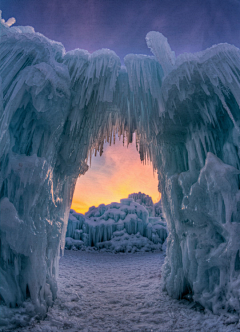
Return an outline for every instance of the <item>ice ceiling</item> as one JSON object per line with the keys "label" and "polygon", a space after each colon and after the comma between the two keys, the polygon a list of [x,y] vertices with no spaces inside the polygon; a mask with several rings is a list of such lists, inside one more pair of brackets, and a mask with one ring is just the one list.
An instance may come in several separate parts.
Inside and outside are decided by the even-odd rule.
{"label": "ice ceiling", "polygon": [[1,218],[0,228],[1,242],[0,294],[3,301],[9,306],[21,305],[29,296],[38,313],[43,314],[56,297],[58,265],[60,243],[64,244],[67,220],[77,177],[87,171],[86,158],[95,149],[102,151],[104,139],[126,132],[130,143],[133,133],[137,131],[137,143],[141,159],[150,158],[158,172],[159,184],[169,231],[167,251],[163,274],[163,287],[172,297],[179,298],[186,295],[215,312],[230,311],[240,311],[240,193],[239,189],[240,135],[240,50],[228,44],[217,45],[199,54],[184,54],[176,58],[163,35],[150,31],[145,40],[155,56],[135,55],[125,56],[125,67],[121,67],[119,57],[111,50],[100,50],[92,54],[79,49],[66,53],[62,45],[52,41],[37,33],[30,27],[9,27],[2,22],[1,31],[0,70],[1,74],[0,137],[0,161],[1,167],[0,186],[1,198],[0,202]]}

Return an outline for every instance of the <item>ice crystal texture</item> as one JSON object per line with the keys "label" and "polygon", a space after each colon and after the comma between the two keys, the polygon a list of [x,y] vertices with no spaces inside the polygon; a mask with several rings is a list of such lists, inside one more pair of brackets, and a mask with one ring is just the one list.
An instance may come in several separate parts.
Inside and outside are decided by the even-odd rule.
{"label": "ice crystal texture", "polygon": [[240,142],[240,49],[227,44],[221,44],[196,54],[183,54],[176,58],[164,36],[155,32],[148,33],[147,42],[155,56],[135,55],[126,55],[123,68],[117,55],[111,50],[100,50],[92,54],[79,49],[66,53],[63,46],[46,38],[29,27],[10,27],[2,21],[1,30],[0,73],[1,77],[0,134],[1,249],[0,290],[1,298],[6,305],[14,307],[30,297],[36,311],[43,314],[55,298],[57,289],[56,281],[60,243],[64,249],[66,228],[75,184],[78,176],[88,170],[86,159],[95,150],[102,152],[104,139],[111,141],[114,136],[125,132],[129,143],[132,139],[132,132],[137,132],[137,146],[141,160],[151,159],[158,172],[159,189],[162,194],[163,211],[167,220],[169,233],[166,258],[163,274],[165,288],[172,297],[179,298],[187,294],[202,305],[216,312],[240,310],[240,194],[239,190]]}

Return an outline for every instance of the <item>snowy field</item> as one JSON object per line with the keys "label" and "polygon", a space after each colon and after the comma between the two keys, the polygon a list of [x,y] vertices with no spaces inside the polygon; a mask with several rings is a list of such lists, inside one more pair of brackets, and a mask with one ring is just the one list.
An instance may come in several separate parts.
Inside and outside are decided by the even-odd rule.
{"label": "snowy field", "polygon": [[161,276],[160,272],[165,256],[165,252],[128,254],[94,253],[65,250],[65,256],[60,259],[60,272],[58,282],[59,289],[58,298],[53,307],[49,309],[46,319],[39,322],[33,321],[31,326],[15,329],[15,331],[40,331],[49,332],[66,331],[73,332],[84,331],[88,332],[151,331],[181,331],[228,332],[239,331],[237,324],[229,324],[231,317],[221,316],[216,316],[209,312],[203,312],[192,303],[191,304],[184,300],[179,302],[170,298],[162,291],[160,286]]}

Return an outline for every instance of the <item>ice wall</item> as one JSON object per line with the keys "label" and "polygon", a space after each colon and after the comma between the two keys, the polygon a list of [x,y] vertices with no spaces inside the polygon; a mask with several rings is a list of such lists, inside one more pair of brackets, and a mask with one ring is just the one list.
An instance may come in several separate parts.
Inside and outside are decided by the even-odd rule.
{"label": "ice wall", "polygon": [[[83,240],[86,246],[96,246],[100,242],[109,241],[116,230],[120,231],[125,228],[128,234],[135,234],[139,232],[142,236],[146,234],[146,228],[148,221],[148,213],[146,209],[131,199],[122,199],[120,203],[114,202],[108,205],[101,204],[99,207],[91,207],[87,213],[83,216],[73,211],[70,214],[70,219],[68,224],[67,235],[68,236],[76,239],[75,230],[82,230],[82,232],[80,240]],[[76,218],[78,221],[76,224]],[[72,218],[75,217],[75,220]]]}
{"label": "ice wall", "polygon": [[168,239],[167,256],[164,267],[164,287],[170,295],[179,298],[185,296],[198,302],[217,313],[224,311],[239,311],[239,293],[240,271],[238,266],[240,242],[239,224],[240,220],[239,209],[239,146],[240,138],[239,134],[240,114],[239,110],[240,74],[240,51],[233,46],[222,44],[195,55],[182,55],[176,61],[176,66],[164,80],[161,90],[164,108],[163,114],[164,118],[156,139],[157,152],[155,161],[159,174],[159,188],[162,194],[163,206],[168,223],[169,235]]}
{"label": "ice wall", "polygon": [[[116,235],[127,233],[124,235],[134,235],[139,234],[139,236],[147,238],[155,244],[160,244],[157,249],[161,249],[161,244],[163,244],[167,236],[166,222],[160,217],[149,217],[149,214],[146,208],[133,200],[133,198],[129,198],[120,200],[120,203],[114,202],[108,205],[102,204],[97,207],[91,207],[88,212],[84,215],[71,210],[69,216],[66,237],[68,239],[66,243],[68,247],[69,238],[82,241],[77,244],[86,247],[95,247],[104,246],[103,243],[110,242]],[[143,198],[148,202],[152,202],[151,197],[141,193],[133,195],[137,195]]]}
{"label": "ice wall", "polygon": [[131,143],[132,132],[137,131],[137,146],[141,160],[151,159],[159,175],[159,189],[162,194],[163,208],[168,224],[169,236],[166,261],[164,267],[164,287],[170,295],[179,298],[187,295],[215,312],[239,310],[239,296],[238,292],[240,279],[239,236],[239,159],[240,51],[236,47],[225,44],[218,45],[198,54],[183,54],[176,59],[164,36],[154,32],[148,33],[147,42],[155,56],[129,55],[125,57],[125,67],[121,67],[119,58],[111,50],[101,50],[91,54],[81,49],[66,53],[62,45],[49,40],[29,27],[9,27],[2,22],[1,29],[0,72],[1,78],[0,132],[1,254],[1,264],[0,277],[3,281],[0,291],[2,301],[11,306],[19,305],[30,296],[37,311],[43,314],[56,296],[56,280],[60,242],[64,245],[64,238],[76,178],[87,170],[86,159],[94,150],[102,152],[104,139],[111,141],[115,134],[126,133],[127,139]]}
{"label": "ice wall", "polygon": [[1,30],[0,73],[1,77],[0,140],[0,162],[1,166],[0,185],[1,201],[0,199],[1,217],[0,229],[1,243],[0,293],[2,302],[11,307],[19,306],[30,297],[38,314],[44,315],[47,308],[56,297],[57,289],[56,280],[60,247],[64,248],[67,222],[75,183],[78,176],[85,173],[88,167],[85,161],[90,150],[104,138],[103,134],[111,133],[112,119],[108,112],[102,112],[103,105],[111,100],[116,80],[116,75],[120,68],[120,61],[113,51],[98,51],[91,55],[85,51],[77,50],[66,54],[62,45],[54,42],[35,32],[32,28],[23,27],[10,28],[2,23]]}

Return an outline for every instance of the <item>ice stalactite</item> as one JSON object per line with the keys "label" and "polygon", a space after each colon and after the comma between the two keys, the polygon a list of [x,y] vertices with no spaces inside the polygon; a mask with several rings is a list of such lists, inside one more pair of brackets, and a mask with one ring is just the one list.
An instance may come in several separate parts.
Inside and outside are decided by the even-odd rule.
{"label": "ice stalactite", "polygon": [[[239,178],[240,138],[239,130],[240,120],[240,50],[231,45],[221,44],[196,54],[183,54],[176,59],[165,37],[153,31],[147,35],[147,42],[155,56],[129,55],[125,58],[125,67],[121,67],[119,57],[111,50],[101,50],[91,54],[83,50],[76,50],[66,53],[62,45],[51,41],[30,27],[10,27],[2,21],[1,29],[0,73],[1,77],[0,134],[0,152],[1,174],[0,178],[1,206],[1,278],[4,282],[0,290],[1,298],[8,306],[21,305],[26,298],[30,297],[37,311],[43,314],[56,296],[56,281],[60,243],[64,244],[65,232],[74,188],[77,177],[87,171],[86,159],[94,150],[102,152],[104,139],[111,142],[113,136],[125,133],[129,144],[133,132],[137,132],[137,146],[142,160],[150,158],[158,171],[159,189],[162,194],[163,208],[168,223],[169,235],[166,261],[164,267],[164,286],[170,295],[179,298],[187,295],[217,313],[222,310],[239,311],[240,297],[235,290],[240,282],[239,235],[238,229],[240,214]],[[15,235],[19,240],[17,244],[12,240]]]}

